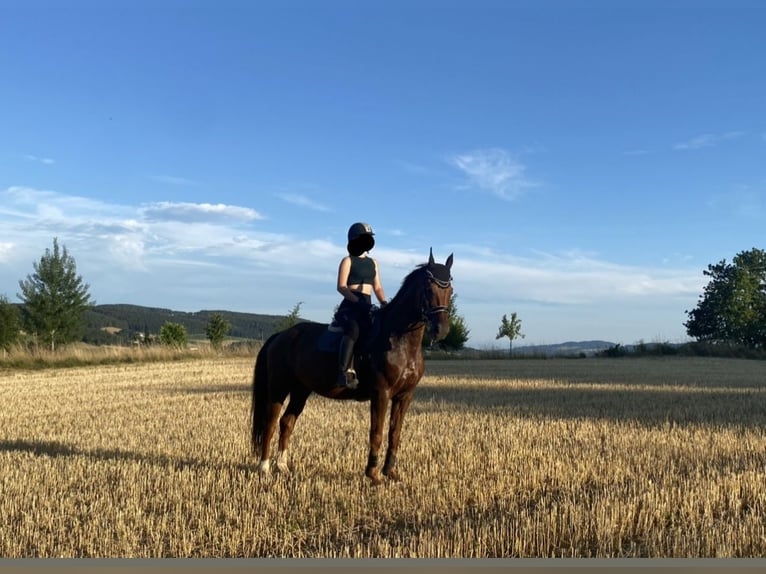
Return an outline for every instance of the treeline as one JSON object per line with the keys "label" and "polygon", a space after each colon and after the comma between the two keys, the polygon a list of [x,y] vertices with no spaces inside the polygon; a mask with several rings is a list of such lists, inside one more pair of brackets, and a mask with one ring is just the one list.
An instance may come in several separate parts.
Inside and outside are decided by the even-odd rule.
{"label": "treeline", "polygon": [[682,344],[660,343],[639,343],[635,345],[625,346],[618,344],[596,353],[595,357],[606,357],[610,358],[631,357],[689,356],[727,358],[766,359],[766,349],[749,347],[741,344],[723,342],[715,343],[700,341],[695,341]]}
{"label": "treeline", "polygon": [[229,326],[227,338],[255,340],[264,340],[276,331],[285,318],[284,316],[255,314],[217,310],[204,310],[196,312],[181,312],[168,309],[147,307],[125,304],[104,304],[90,307],[83,312],[84,333],[83,341],[92,344],[129,344],[140,338],[146,340],[159,333],[164,325],[170,323],[184,325],[190,339],[204,339],[207,326],[214,315],[220,315],[226,320]]}

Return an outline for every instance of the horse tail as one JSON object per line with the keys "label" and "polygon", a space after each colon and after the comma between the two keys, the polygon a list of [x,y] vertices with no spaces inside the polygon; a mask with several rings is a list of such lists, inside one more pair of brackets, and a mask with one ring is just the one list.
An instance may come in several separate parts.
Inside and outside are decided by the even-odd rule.
{"label": "horse tail", "polygon": [[251,411],[252,420],[251,425],[251,446],[253,454],[258,454],[263,442],[266,429],[268,409],[268,349],[271,343],[277,334],[274,334],[265,341],[257,355],[253,377]]}

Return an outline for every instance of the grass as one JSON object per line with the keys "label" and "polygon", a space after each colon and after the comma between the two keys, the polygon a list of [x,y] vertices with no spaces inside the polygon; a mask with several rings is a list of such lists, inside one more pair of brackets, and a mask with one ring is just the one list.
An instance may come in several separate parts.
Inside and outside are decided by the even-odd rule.
{"label": "grass", "polygon": [[145,345],[126,346],[90,345],[82,343],[71,344],[52,351],[44,347],[32,348],[28,349],[21,346],[14,347],[8,351],[0,350],[0,371],[11,369],[38,369],[62,367],[88,366],[171,361],[206,358],[231,357],[254,357],[261,343],[257,341],[229,341],[217,350],[206,341],[192,341],[185,347],[176,347],[165,345]]}
{"label": "grass", "polygon": [[404,481],[373,488],[363,476],[369,419],[367,403],[337,403],[314,395],[297,424],[291,449],[289,475],[260,476],[248,449],[249,388],[253,357],[209,356],[196,360],[165,360],[37,370],[9,369],[0,372],[0,517],[0,557],[758,557],[766,554],[766,423],[766,397],[762,364],[754,361],[688,358],[430,362],[405,422],[398,462]]}

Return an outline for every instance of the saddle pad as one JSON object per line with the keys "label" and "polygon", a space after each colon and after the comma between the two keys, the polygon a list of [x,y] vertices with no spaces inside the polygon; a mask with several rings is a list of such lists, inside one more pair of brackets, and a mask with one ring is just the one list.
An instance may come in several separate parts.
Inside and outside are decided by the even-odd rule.
{"label": "saddle pad", "polygon": [[320,352],[330,352],[337,353],[339,349],[341,340],[343,336],[343,330],[339,328],[330,325],[320,336],[317,341],[317,347]]}

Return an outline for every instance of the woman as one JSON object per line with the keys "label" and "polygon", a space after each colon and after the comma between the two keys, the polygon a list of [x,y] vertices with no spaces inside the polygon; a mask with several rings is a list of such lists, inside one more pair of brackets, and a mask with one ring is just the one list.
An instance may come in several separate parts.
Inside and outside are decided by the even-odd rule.
{"label": "woman", "polygon": [[376,261],[367,254],[375,245],[373,230],[368,223],[358,222],[349,227],[347,250],[349,254],[341,260],[338,271],[337,289],[344,297],[335,316],[335,323],[341,326],[344,332],[339,351],[339,373],[337,381],[338,386],[354,388],[359,384],[352,366],[354,346],[360,336],[366,336],[371,324],[371,296],[373,292],[382,306],[387,303]]}

